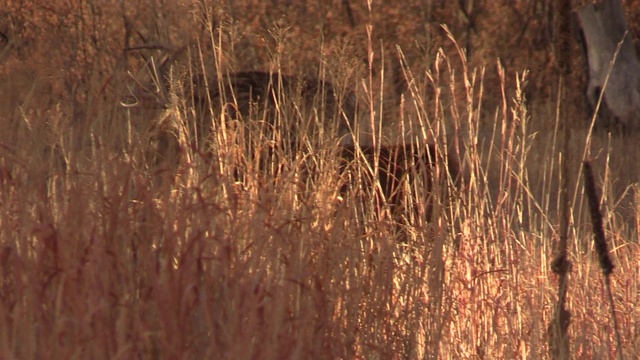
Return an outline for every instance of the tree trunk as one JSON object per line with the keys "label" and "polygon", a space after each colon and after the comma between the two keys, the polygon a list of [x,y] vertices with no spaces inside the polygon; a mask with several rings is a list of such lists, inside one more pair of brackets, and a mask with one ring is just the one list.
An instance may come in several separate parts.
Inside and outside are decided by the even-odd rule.
{"label": "tree trunk", "polygon": [[[627,33],[628,29],[627,24],[620,0],[607,0],[591,4],[579,10],[578,15],[586,46],[589,71],[589,77],[586,96],[591,106],[594,110],[604,87],[604,94],[599,117],[601,125],[608,126],[612,125],[627,128],[640,127],[640,65],[637,54],[632,41],[632,35]],[[612,70],[610,65],[618,46],[623,41]],[[610,72],[609,79],[605,88],[605,79]]]}

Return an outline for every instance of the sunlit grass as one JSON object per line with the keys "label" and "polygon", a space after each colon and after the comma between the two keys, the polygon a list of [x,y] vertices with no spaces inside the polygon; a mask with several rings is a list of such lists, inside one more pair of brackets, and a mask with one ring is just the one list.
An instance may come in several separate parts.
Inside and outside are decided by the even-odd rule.
{"label": "sunlit grass", "polygon": [[[464,179],[456,188],[443,163],[434,168],[452,190],[432,206],[430,218],[410,207],[397,216],[388,204],[374,200],[381,195],[371,165],[356,155],[346,171],[338,145],[308,136],[301,151],[275,147],[271,137],[244,139],[243,127],[231,121],[212,130],[207,147],[193,147],[193,130],[199,115],[191,102],[175,86],[167,111],[121,110],[121,126],[109,121],[114,103],[95,109],[98,116],[94,126],[78,127],[55,107],[44,113],[25,112],[0,127],[0,358],[122,358],[315,358],[376,359],[399,358],[547,358],[547,329],[556,299],[556,278],[549,268],[557,238],[559,169],[561,161],[571,161],[571,271],[568,305],[573,317],[569,330],[572,354],[577,358],[610,358],[617,354],[601,275],[591,248],[590,226],[579,174],[587,133],[577,128],[572,134],[571,154],[561,156],[553,101],[530,108],[520,90],[508,94],[507,84],[525,82],[527,75],[498,72],[501,85],[490,92],[484,88],[484,75],[496,68],[468,69],[463,54],[452,58],[440,52],[428,73],[405,67],[408,88],[397,108],[383,100],[372,74],[362,82],[333,68],[331,82],[350,84],[367,110],[362,120],[384,126],[378,144],[429,141],[443,154],[459,161]],[[598,132],[589,140],[615,269],[612,281],[625,358],[636,358],[640,350],[637,331],[639,261],[637,239],[637,172],[627,161],[637,157],[632,135],[621,139]],[[163,119],[176,143],[171,159],[155,159],[158,120]],[[408,201],[425,203],[426,188],[413,182]],[[483,109],[487,97],[501,105],[495,109]],[[451,71],[453,62],[463,62],[464,74]],[[194,56],[195,64],[212,61],[202,54]],[[275,57],[272,70],[285,72]],[[213,35],[211,49],[221,51]],[[137,124],[143,118],[154,124]]]}

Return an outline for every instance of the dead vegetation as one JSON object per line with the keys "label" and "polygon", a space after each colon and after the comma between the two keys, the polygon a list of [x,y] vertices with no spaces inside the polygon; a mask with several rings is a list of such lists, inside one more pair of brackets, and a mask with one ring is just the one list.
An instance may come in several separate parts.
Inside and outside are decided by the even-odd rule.
{"label": "dead vegetation", "polygon": [[[463,10],[461,17],[446,16],[453,2],[432,2],[428,8],[410,2],[403,11],[388,5],[351,2],[355,28],[340,7],[302,2],[288,9],[282,2],[244,1],[231,8],[152,3],[155,17],[145,17],[142,10],[114,3],[109,5],[54,2],[46,8],[36,5],[15,9],[9,27],[21,36],[0,56],[3,79],[0,120],[0,358],[241,358],[544,358],[549,355],[547,333],[557,285],[549,266],[558,237],[558,168],[569,160],[570,235],[569,258],[572,263],[567,303],[572,315],[569,333],[571,354],[577,358],[638,357],[638,202],[635,135],[589,134],[575,108],[569,154],[561,155],[557,131],[566,120],[557,117],[556,82],[536,48],[544,39],[532,38],[527,27],[539,26],[516,1]],[[353,90],[380,143],[358,156],[345,156],[337,146],[309,140],[297,152],[282,146],[266,152],[267,162],[254,155],[274,138],[255,139],[250,148],[235,139],[242,126],[218,127],[212,115],[213,154],[192,145],[195,104],[175,87],[161,108],[126,108],[119,105],[132,82],[160,50],[148,49],[139,59],[125,49],[134,47],[134,36],[176,44],[183,34],[197,34],[181,45],[201,44],[193,63],[236,72],[252,70],[329,80],[336,88]],[[383,149],[400,149],[427,141],[432,145],[423,151],[459,160],[464,184],[428,210],[424,205],[431,193],[423,180],[402,182],[402,199],[390,202],[384,179],[374,168],[407,163],[407,174],[417,178],[430,157],[407,160],[406,151],[386,154]],[[584,154],[591,158],[597,187],[602,188],[603,225],[615,269],[609,279],[617,313],[610,314],[590,234],[591,222],[579,174]],[[187,126],[182,138],[177,126],[178,158],[171,166],[149,161],[154,123],[163,120]],[[485,19],[495,10],[509,23],[522,25],[516,39],[494,31],[498,25]],[[492,60],[516,40],[528,55],[518,59]],[[454,181],[445,163],[434,165],[433,172],[451,186]],[[437,16],[450,25],[452,40],[437,25],[419,32]],[[617,316],[622,348],[614,346],[611,316]],[[415,39],[414,44],[396,48],[385,43],[394,37]],[[393,22],[418,17],[429,21]],[[61,40],[47,42],[47,32]]]}

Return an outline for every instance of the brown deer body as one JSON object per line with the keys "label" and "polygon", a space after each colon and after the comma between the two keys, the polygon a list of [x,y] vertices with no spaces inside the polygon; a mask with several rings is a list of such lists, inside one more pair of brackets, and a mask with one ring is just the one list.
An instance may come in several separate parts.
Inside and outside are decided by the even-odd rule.
{"label": "brown deer body", "polygon": [[[431,222],[434,216],[447,206],[452,195],[451,190],[458,187],[461,181],[459,164],[455,159],[440,152],[435,144],[426,143],[418,144],[406,144],[397,145],[365,146],[357,148],[350,146],[342,146],[341,157],[344,161],[343,171],[348,163],[363,160],[365,168],[373,169],[373,174],[369,179],[365,178],[364,185],[371,189],[376,200],[375,204],[379,208],[387,206],[398,226],[408,225],[409,221],[408,217],[414,217],[417,221]],[[406,240],[406,233],[401,230],[401,237]],[[343,187],[342,193],[349,191],[348,187]]]}
{"label": "brown deer body", "polygon": [[252,123],[260,123],[263,131],[265,124],[280,131],[284,141],[303,140],[303,135],[310,139],[319,136],[334,138],[336,134],[340,144],[347,145],[356,144],[353,135],[362,124],[356,123],[358,116],[358,106],[354,92],[348,89],[338,89],[329,81],[258,71],[232,73],[208,83],[202,77],[194,81],[193,104],[200,107],[200,112],[207,112],[208,108],[214,118],[223,114],[230,120],[239,119],[251,127]]}
{"label": "brown deer body", "polygon": [[356,144],[370,144],[372,137],[364,111],[359,110],[355,93],[349,89],[341,89],[328,81],[297,76],[284,75],[276,72],[249,71],[217,76],[192,76],[187,80],[155,86],[159,88],[170,88],[171,90],[158,90],[155,94],[145,90],[134,95],[136,106],[151,107],[160,104],[176,116],[165,116],[152,127],[151,133],[158,141],[158,156],[165,157],[175,151],[178,144],[197,151],[210,150],[214,142],[211,135],[222,129],[230,129],[237,132],[248,143],[258,141],[278,142],[285,143],[303,141],[319,144],[336,144],[352,146]]}
{"label": "brown deer body", "polygon": [[[245,161],[256,155],[260,156],[259,166],[267,169],[264,159],[274,165],[275,155],[295,156],[310,144],[314,150],[320,146],[337,146],[341,172],[345,174],[354,162],[372,170],[361,185],[368,188],[365,193],[375,196],[377,206],[388,206],[397,223],[406,223],[405,214],[415,214],[421,207],[425,221],[430,221],[434,207],[442,205],[447,188],[458,182],[459,168],[457,162],[439,153],[434,144],[372,145],[372,131],[366,128],[366,119],[360,120],[365,114],[359,110],[354,92],[348,89],[337,89],[331,82],[270,72],[249,71],[208,78],[203,76],[193,77],[182,88],[181,98],[193,117],[189,123],[163,131],[159,134],[161,151],[175,152],[176,141],[182,147],[195,148],[201,154],[220,156],[216,148],[220,146],[219,137],[215,138],[221,130],[235,132],[235,146],[245,146]],[[350,191],[351,183],[347,181],[340,190],[343,195]],[[236,177],[242,176],[238,170],[233,170]],[[423,187],[419,192],[414,191],[415,186]],[[174,136],[182,131],[184,136]],[[314,171],[308,167],[305,172]],[[174,144],[168,145],[172,139]]]}

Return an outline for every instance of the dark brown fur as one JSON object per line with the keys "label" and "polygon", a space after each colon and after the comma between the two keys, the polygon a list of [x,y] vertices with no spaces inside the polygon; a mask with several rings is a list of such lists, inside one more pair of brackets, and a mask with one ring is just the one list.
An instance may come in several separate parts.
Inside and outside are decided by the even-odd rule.
{"label": "dark brown fur", "polygon": [[[301,116],[317,116],[327,127],[338,130],[341,136],[349,133],[349,124],[355,119],[357,106],[354,92],[347,89],[341,90],[328,81],[258,71],[233,73],[208,83],[202,77],[198,77],[194,82],[193,100],[195,105],[201,106],[205,109],[211,105],[214,110],[223,110],[232,118],[242,118],[246,121],[259,120],[265,117],[273,123],[278,115],[285,116],[292,116],[290,126],[300,127],[310,120]],[[211,115],[219,116],[219,112]]]}
{"label": "dark brown fur", "polygon": [[[301,146],[313,136],[324,135],[334,139],[337,134],[342,140],[338,142],[330,142],[323,145],[338,145],[342,172],[346,172],[354,162],[364,161],[368,168],[377,169],[362,185],[367,188],[366,193],[375,195],[378,205],[388,205],[397,221],[406,213],[407,207],[417,209],[420,205],[404,203],[406,198],[425,197],[416,201],[423,202],[427,222],[436,203],[444,203],[442,197],[451,181],[457,183],[459,176],[458,164],[450,157],[447,162],[433,144],[384,145],[375,148],[367,144],[357,148],[351,134],[352,130],[356,131],[358,109],[353,91],[337,89],[332,83],[321,80],[256,71],[229,74],[220,78],[195,77],[189,83],[185,92],[187,103],[195,108],[195,127],[190,130],[188,146],[194,146],[194,141],[201,145],[193,149],[202,155],[210,152],[212,140],[209,135],[212,129],[223,120],[240,120],[236,123],[246,127],[245,135],[255,138],[245,143],[248,156],[253,157],[256,151],[260,152],[261,159],[267,158],[270,164],[260,164],[263,172],[278,176],[278,172],[264,171],[278,161],[272,157],[278,154],[298,154],[301,150]],[[416,180],[425,187],[417,194],[407,194],[405,183],[416,184]],[[258,143],[260,149],[254,149],[256,133],[263,138]],[[340,191],[344,194],[350,190],[351,185],[344,185]],[[282,149],[282,145],[267,145],[275,140],[276,144],[289,144],[288,149]],[[172,137],[176,129],[163,133]],[[159,145],[168,148],[171,153],[171,145]],[[240,177],[240,171],[235,171],[236,177]],[[369,144],[368,138],[360,143]],[[315,171],[309,168],[305,172]]]}
{"label": "dark brown fur", "polygon": [[[446,206],[451,188],[459,186],[461,181],[460,171],[458,163],[452,156],[445,156],[439,152],[435,144],[425,144],[383,145],[377,147],[369,146],[339,145],[336,154],[340,163],[339,170],[344,180],[340,190],[341,196],[346,196],[358,186],[362,187],[366,196],[374,196],[379,207],[388,206],[398,222],[399,216],[406,215],[406,211],[417,211],[419,206],[416,202],[421,202],[424,210],[424,220],[430,222],[434,206]],[[275,164],[283,164],[282,156],[289,158],[307,151],[304,144],[297,142],[290,142],[286,148],[279,146],[263,147],[260,155],[262,171],[276,177],[283,175],[280,171],[268,171]],[[315,167],[316,161],[306,156],[307,160],[303,165],[302,171],[308,174],[318,171]],[[418,191],[413,191],[414,184],[424,186]],[[347,179],[356,177],[363,181],[360,182]],[[360,171],[362,176],[354,176],[356,171]],[[367,169],[376,169],[374,175]],[[408,184],[411,193],[406,193]],[[406,200],[412,200],[412,204],[407,204]],[[235,173],[239,180],[240,174]]]}
{"label": "dark brown fur", "polygon": [[[341,157],[346,161],[345,165],[358,159],[366,161],[369,168],[377,169],[373,181],[378,182],[383,196],[375,195],[379,205],[388,205],[395,220],[399,224],[404,224],[403,215],[408,215],[406,211],[418,211],[419,206],[415,201],[422,202],[424,206],[424,221],[428,222],[432,220],[434,206],[446,206],[448,199],[450,185],[459,186],[461,180],[458,162],[452,157],[444,157],[434,144],[406,144],[404,145],[383,145],[378,148],[367,146],[362,147],[358,150],[352,146],[342,146]],[[412,188],[417,180],[425,187],[420,192],[408,194],[406,190],[405,181]],[[415,202],[411,205],[404,202],[410,199]],[[343,187],[342,192],[349,191],[348,187]],[[375,187],[375,183],[370,183],[366,186]],[[377,167],[374,166],[377,158]]]}
{"label": "dark brown fur", "polygon": [[[258,71],[249,71],[230,74],[220,77],[195,76],[189,81],[183,83],[182,96],[186,101],[185,114],[195,114],[194,118],[187,117],[188,124],[186,124],[189,145],[199,144],[198,149],[211,145],[208,139],[212,130],[233,121],[244,126],[244,134],[255,139],[260,137],[269,141],[279,139],[286,142],[311,140],[316,143],[320,140],[329,140],[345,145],[354,145],[352,131],[358,132],[358,108],[355,93],[348,89],[339,89],[329,81]],[[166,136],[165,132],[174,133],[183,129],[169,121],[154,127],[160,130],[159,137]]]}
{"label": "dark brown fur", "polygon": [[219,77],[193,76],[190,81],[183,81],[182,90],[175,89],[185,99],[184,124],[177,123],[174,116],[167,117],[153,126],[151,133],[156,145],[153,150],[156,161],[164,159],[172,161],[182,148],[202,153],[212,150],[216,143],[211,136],[213,131],[218,131],[223,125],[241,132],[244,144],[277,141],[286,143],[308,141],[315,145],[324,144],[337,144],[352,146],[356,143],[351,132],[360,132],[360,143],[370,143],[370,131],[364,130],[366,121],[358,121],[359,113],[355,93],[348,89],[339,89],[329,81],[258,71],[249,71],[229,74]]}

